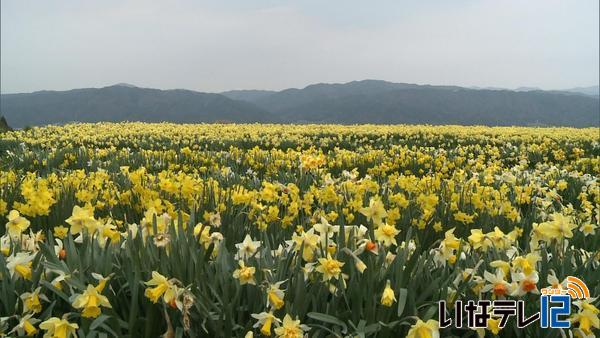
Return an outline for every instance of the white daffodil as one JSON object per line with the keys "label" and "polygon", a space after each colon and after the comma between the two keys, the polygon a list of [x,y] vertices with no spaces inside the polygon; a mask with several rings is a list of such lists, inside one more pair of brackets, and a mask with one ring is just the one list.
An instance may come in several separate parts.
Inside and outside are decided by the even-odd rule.
{"label": "white daffodil", "polygon": [[246,259],[252,256],[256,253],[258,249],[261,245],[261,241],[254,241],[248,233],[242,242],[235,245],[238,250],[238,252],[234,259]]}

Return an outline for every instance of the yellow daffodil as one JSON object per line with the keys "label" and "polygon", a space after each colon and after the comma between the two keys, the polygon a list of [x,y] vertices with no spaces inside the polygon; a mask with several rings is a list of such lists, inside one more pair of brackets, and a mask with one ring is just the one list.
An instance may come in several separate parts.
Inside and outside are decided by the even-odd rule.
{"label": "yellow daffodil", "polygon": [[111,304],[109,303],[108,298],[100,294],[96,288],[92,285],[88,285],[86,290],[83,293],[76,296],[72,304],[74,308],[82,309],[82,316],[89,318],[95,318],[99,316],[101,312],[100,307],[104,307],[111,308]]}
{"label": "yellow daffodil", "polygon": [[255,285],[256,281],[254,276],[255,272],[255,268],[254,267],[250,267],[245,265],[244,261],[240,260],[238,263],[240,267],[233,272],[233,276],[234,278],[239,280],[240,285],[249,284]]}
{"label": "yellow daffodil", "polygon": [[537,253],[530,253],[525,256],[521,256],[515,257],[511,263],[512,266],[515,271],[523,272],[526,275],[528,275],[535,271],[537,263],[542,259]]}
{"label": "yellow daffodil", "polygon": [[383,204],[379,199],[375,198],[371,198],[369,202],[369,206],[360,209],[360,213],[364,215],[368,220],[373,222],[373,224],[377,225],[381,224],[383,218],[387,217],[387,212]]}
{"label": "yellow daffodil", "polygon": [[19,319],[19,323],[9,332],[9,335],[16,333],[20,336],[33,336],[38,333],[38,329],[34,325],[40,321],[40,320],[32,317],[34,314],[29,314],[24,316]]}
{"label": "yellow daffodil", "polygon": [[70,231],[74,234],[79,234],[85,229],[87,233],[91,235],[97,230],[98,222],[94,219],[93,214],[90,210],[76,206],[74,206],[71,217],[68,218],[65,222],[71,226]]}
{"label": "yellow daffodil", "polygon": [[54,227],[53,232],[54,237],[59,239],[63,239],[66,238],[69,229],[61,225],[59,226]]}
{"label": "yellow daffodil", "polygon": [[492,243],[486,236],[482,231],[481,229],[472,229],[470,230],[471,234],[468,238],[469,241],[473,248],[474,249],[478,249],[480,248],[485,251],[492,245]]}
{"label": "yellow daffodil", "polygon": [[386,247],[393,245],[397,245],[396,236],[401,232],[395,226],[385,223],[378,226],[375,231],[375,239]]}
{"label": "yellow daffodil", "polygon": [[585,310],[579,312],[575,314],[571,317],[571,323],[578,323],[578,327],[586,336],[593,334],[592,328],[596,329],[596,330],[600,329],[600,320],[597,313],[588,309],[583,309]]}
{"label": "yellow daffodil", "polygon": [[275,317],[272,312],[262,312],[258,314],[252,314],[250,315],[258,321],[252,326],[256,328],[260,327],[260,331],[262,335],[267,336],[271,336],[272,332],[272,326],[274,322],[278,325],[281,323],[281,320]]}
{"label": "yellow daffodil", "polygon": [[26,313],[30,312],[34,314],[42,312],[42,305],[40,299],[40,292],[41,288],[39,287],[32,292],[27,292],[23,293],[20,297],[23,302],[23,312]]}
{"label": "yellow daffodil", "polygon": [[145,291],[145,296],[150,299],[153,303],[157,303],[160,297],[163,296],[165,303],[170,304],[175,298],[177,294],[176,286],[172,283],[165,277],[156,271],[152,271],[152,278],[148,281],[144,283],[148,286],[155,286],[152,288],[147,288]]}
{"label": "yellow daffodil", "polygon": [[319,265],[315,270],[323,274],[323,281],[328,281],[332,278],[338,279],[341,272],[341,269],[345,263],[332,258],[328,253],[327,258],[318,258]]}
{"label": "yellow daffodil", "polygon": [[36,255],[25,252],[20,252],[7,258],[7,267],[12,277],[16,273],[19,277],[30,280],[32,277],[32,261]]}
{"label": "yellow daffodil", "polygon": [[487,329],[493,334],[496,335],[498,335],[501,329],[499,325],[500,325],[500,319],[494,318],[489,318],[488,321]]}
{"label": "yellow daffodil", "polygon": [[590,222],[587,222],[583,224],[579,229],[585,236],[592,236],[596,234],[595,229],[596,231],[597,225],[594,224]]}
{"label": "yellow daffodil", "polygon": [[424,323],[421,319],[418,319],[416,323],[410,328],[406,337],[409,338],[440,338],[439,327],[439,323],[436,321],[431,319]]}
{"label": "yellow daffodil", "polygon": [[510,269],[511,267],[509,262],[504,261],[500,260],[498,260],[490,262],[490,265],[492,268],[501,269],[503,273],[503,276],[510,276]]}
{"label": "yellow daffodil", "polygon": [[300,320],[293,320],[289,314],[286,314],[284,318],[281,326],[275,329],[276,337],[287,338],[302,338],[305,332],[309,330],[309,327],[305,325],[300,323]]}
{"label": "yellow daffodil", "polygon": [[389,280],[387,280],[386,285],[381,297],[381,304],[387,307],[391,307],[393,303],[397,301],[393,290],[390,285],[391,284]]}
{"label": "yellow daffodil", "polygon": [[292,236],[292,241],[295,245],[294,246],[294,251],[300,251],[302,248],[302,258],[306,261],[310,262],[314,260],[315,252],[319,246],[320,240],[320,236],[314,233],[314,229],[310,229],[309,231],[303,232],[299,235],[295,233]]}
{"label": "yellow daffodil", "polygon": [[584,299],[574,300],[573,303],[576,307],[577,306],[580,311],[588,310],[596,314],[600,314],[600,309],[598,309],[593,303],[598,299],[596,298],[587,298],[589,299]]}
{"label": "yellow daffodil", "polygon": [[52,317],[47,320],[41,323],[39,327],[47,333],[44,334],[44,338],[68,338],[72,336],[76,337],[76,330],[80,327],[75,323],[71,323],[64,319],[60,319],[56,317]]}
{"label": "yellow daffodil", "polygon": [[18,237],[30,226],[30,222],[25,218],[20,215],[19,211],[15,210],[11,210],[8,215],[8,221],[6,224],[6,229],[9,235],[14,238]]}
{"label": "yellow daffodil", "polygon": [[285,297],[284,291],[279,288],[285,281],[281,281],[273,284],[270,284],[267,290],[267,303],[273,308],[277,310],[283,307],[284,303],[284,295]]}
{"label": "yellow daffodil", "polygon": [[576,228],[576,224],[573,223],[571,217],[566,216],[560,213],[554,213],[550,216],[552,221],[541,223],[534,227],[533,231],[537,234],[531,238],[538,238],[546,241],[559,240],[566,238],[572,238],[573,234],[572,230]]}

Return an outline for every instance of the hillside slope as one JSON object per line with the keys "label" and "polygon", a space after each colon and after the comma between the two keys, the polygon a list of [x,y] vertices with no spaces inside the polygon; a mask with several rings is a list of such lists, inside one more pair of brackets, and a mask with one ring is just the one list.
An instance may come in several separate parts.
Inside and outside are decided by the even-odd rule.
{"label": "hillside slope", "polygon": [[277,117],[251,103],[233,100],[222,95],[196,92],[185,90],[162,90],[117,85],[96,89],[79,89],[67,91],[44,91],[25,94],[3,94],[0,103],[0,111],[12,126],[21,128],[27,125],[40,125],[53,123],[110,121],[181,122],[265,122],[278,121]]}
{"label": "hillside slope", "polygon": [[470,89],[452,86],[425,86],[369,80],[352,82],[345,84],[326,84],[312,85],[302,89],[289,89],[256,99],[251,102],[264,109],[278,114],[286,122],[343,123],[402,123],[511,125],[547,125],[583,127],[600,125],[600,108],[598,98],[562,92],[533,91],[523,92],[504,90],[490,90]]}

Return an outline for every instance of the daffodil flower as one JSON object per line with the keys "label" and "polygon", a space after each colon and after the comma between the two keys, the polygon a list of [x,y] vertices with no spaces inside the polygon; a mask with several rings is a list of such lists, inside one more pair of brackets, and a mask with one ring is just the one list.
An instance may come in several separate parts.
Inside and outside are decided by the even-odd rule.
{"label": "daffodil flower", "polygon": [[20,295],[20,297],[23,302],[23,312],[26,313],[30,312],[33,314],[40,313],[42,310],[42,305],[40,299],[48,300],[44,295],[40,295],[41,287],[37,287],[33,292],[26,292]]}
{"label": "daffodil flower", "polygon": [[289,314],[286,314],[284,318],[281,326],[275,329],[276,337],[289,338],[302,338],[305,332],[311,329],[307,325],[301,324],[300,320],[293,320]]}
{"label": "daffodil flower", "polygon": [[407,334],[406,338],[440,338],[439,326],[439,322],[431,319],[425,322],[420,319],[418,319],[416,323],[410,328]]}
{"label": "daffodil flower", "polygon": [[6,229],[9,235],[13,238],[18,238],[21,234],[23,232],[30,226],[30,222],[25,218],[20,215],[19,211],[15,210],[11,210],[8,215],[8,221],[6,224]]}
{"label": "daffodil flower", "polygon": [[360,209],[360,213],[364,215],[368,220],[373,222],[373,224],[378,225],[382,223],[382,219],[387,216],[387,212],[383,204],[380,199],[376,198],[371,198],[369,202],[369,206]]}
{"label": "daffodil flower", "polygon": [[38,318],[32,318],[33,314],[29,314],[24,316],[19,319],[19,323],[9,332],[9,335],[16,333],[20,336],[33,336],[39,331],[34,325],[40,321]]}
{"label": "daffodil flower", "polygon": [[501,269],[497,269],[496,274],[493,274],[487,271],[484,271],[484,276],[485,280],[489,283],[482,288],[481,292],[487,292],[491,291],[497,297],[504,297],[508,295],[512,292],[512,285],[505,280],[505,275],[504,270],[500,268]]}
{"label": "daffodil flower", "polygon": [[64,319],[60,319],[56,317],[52,317],[47,320],[41,323],[39,327],[43,330],[45,330],[44,338],[68,338],[72,336],[77,338],[76,331],[79,327],[77,323],[71,323]]}
{"label": "daffodil flower", "polygon": [[393,245],[397,245],[396,236],[401,232],[395,226],[384,223],[379,225],[375,231],[375,239],[386,247]]}
{"label": "daffodil flower", "polygon": [[319,233],[320,241],[322,245],[326,245],[326,244],[334,235],[334,234],[339,232],[340,225],[330,225],[326,218],[322,217],[321,218],[321,223],[316,223],[313,227],[315,231]]}
{"label": "daffodil flower", "polygon": [[238,250],[236,257],[236,259],[242,259],[244,260],[252,256],[256,253],[258,249],[261,245],[261,241],[255,241],[247,234],[242,242],[235,245]]}
{"label": "daffodil flower", "polygon": [[273,308],[277,310],[283,307],[284,303],[284,295],[285,297],[284,291],[279,288],[286,281],[281,281],[273,284],[270,284],[267,290],[267,303]]}
{"label": "daffodil flower", "polygon": [[571,318],[571,322],[578,325],[578,329],[582,331],[586,337],[589,336],[593,337],[593,333],[592,328],[595,328],[596,330],[600,329],[600,320],[598,316],[598,313],[588,309],[585,309],[575,314]]}
{"label": "daffodil flower", "polygon": [[238,263],[240,267],[233,272],[233,276],[234,278],[239,280],[240,285],[249,284],[255,285],[256,281],[254,277],[255,272],[255,268],[254,267],[250,267],[245,265],[244,261],[240,260]]}
{"label": "daffodil flower", "polygon": [[92,285],[88,285],[86,290],[83,293],[76,296],[72,304],[74,308],[82,309],[82,316],[89,318],[95,318],[99,316],[101,312],[100,307],[112,308],[111,304],[109,303],[108,298],[100,294],[96,288]]}
{"label": "daffodil flower", "polygon": [[338,279],[341,272],[341,269],[345,263],[332,258],[328,253],[327,258],[318,258],[319,264],[315,270],[323,274],[323,281],[328,281],[332,278]]}
{"label": "daffodil flower", "polygon": [[168,304],[172,303],[175,299],[177,295],[177,287],[165,277],[156,271],[152,271],[152,279],[144,283],[148,286],[155,286],[152,288],[147,288],[145,291],[145,296],[150,299],[153,303],[157,303],[159,298],[163,295],[164,302]]}
{"label": "daffodil flower", "polygon": [[539,277],[537,271],[533,271],[527,275],[521,272],[517,273],[513,273],[511,278],[513,282],[517,283],[517,288],[516,286],[510,296],[516,296],[520,297],[528,293],[540,294],[537,288],[537,284],[539,280]]}
{"label": "daffodil flower", "polygon": [[74,206],[71,217],[68,218],[65,222],[71,226],[70,230],[72,234],[77,234],[81,233],[85,229],[87,233],[91,235],[97,230],[98,226],[98,222],[94,219],[93,214],[90,210],[76,206]]}
{"label": "daffodil flower", "polygon": [[31,262],[35,257],[37,255],[24,252],[20,252],[7,258],[7,267],[10,273],[11,277],[15,275],[15,273],[20,277],[26,279],[31,279],[32,275],[32,271]]}
{"label": "daffodil flower", "polygon": [[252,317],[258,321],[252,327],[256,328],[260,327],[260,331],[262,335],[267,336],[271,336],[272,330],[272,324],[275,323],[278,325],[281,323],[281,320],[275,317],[272,312],[262,312],[257,314],[251,314]]}
{"label": "daffodil flower", "polygon": [[382,294],[381,299],[381,304],[387,307],[391,307],[393,303],[397,301],[393,290],[390,285],[392,285],[391,284],[390,280],[386,280],[386,285]]}

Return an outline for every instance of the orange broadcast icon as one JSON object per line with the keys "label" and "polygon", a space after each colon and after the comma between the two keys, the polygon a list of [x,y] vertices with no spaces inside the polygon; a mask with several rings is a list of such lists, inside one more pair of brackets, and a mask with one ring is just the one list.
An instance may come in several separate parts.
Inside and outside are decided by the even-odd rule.
{"label": "orange broadcast icon", "polygon": [[573,299],[586,299],[590,297],[590,293],[588,288],[586,284],[580,279],[576,277],[572,276],[567,276],[567,292],[571,297]]}

